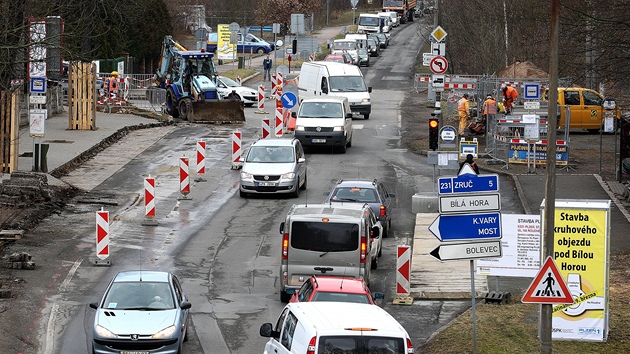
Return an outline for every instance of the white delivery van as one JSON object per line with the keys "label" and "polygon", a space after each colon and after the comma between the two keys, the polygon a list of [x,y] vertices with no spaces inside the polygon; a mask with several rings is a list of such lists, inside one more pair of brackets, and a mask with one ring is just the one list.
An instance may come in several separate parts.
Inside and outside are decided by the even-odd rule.
{"label": "white delivery van", "polygon": [[375,13],[363,13],[359,15],[357,27],[357,33],[375,33],[380,32],[380,16]]}
{"label": "white delivery van", "polygon": [[331,54],[336,55],[341,55],[345,53],[350,54],[352,57],[354,62],[358,64],[358,52],[359,46],[355,40],[347,39],[337,39],[332,42],[332,47],[330,48]]}
{"label": "white delivery van", "polygon": [[394,11],[387,11],[382,13],[389,15],[391,19],[392,25],[392,27],[398,27],[400,24],[400,18],[398,13]]}
{"label": "white delivery van", "polygon": [[385,33],[388,37],[390,31],[392,27],[392,20],[389,14],[390,13],[382,12],[378,13],[378,14],[380,18],[380,32]]}
{"label": "white delivery van", "polygon": [[358,66],[335,62],[315,61],[313,62],[304,62],[301,67],[298,84],[299,98],[300,102],[307,98],[325,96],[338,96],[347,97],[352,113],[362,114],[364,119],[368,119],[371,112],[371,101],[370,94],[372,91],[372,87],[367,87],[362,72]]}
{"label": "white delivery van", "polygon": [[337,275],[350,277],[361,278],[369,285],[369,281],[371,265],[371,236],[380,234],[380,228],[370,216],[371,208],[366,204],[310,204],[306,205],[293,205],[287,214],[286,219],[280,226],[282,241],[280,273],[280,301],[288,302],[293,293],[298,289],[313,275]]}
{"label": "white delivery van", "polygon": [[351,33],[345,35],[345,39],[354,40],[357,42],[359,48],[368,48],[367,41],[368,38],[366,33]]}
{"label": "white delivery van", "polygon": [[409,354],[415,352],[409,335],[401,324],[387,312],[378,306],[367,304],[340,302],[294,302],[286,305],[275,324],[265,322],[260,328],[259,335],[269,338],[264,349],[264,354],[313,353],[353,353],[362,354],[376,353]]}
{"label": "white delivery van", "polygon": [[294,135],[301,143],[303,147],[329,147],[333,149],[339,149],[341,153],[345,153],[347,147],[351,147],[353,130],[352,121],[352,115],[347,97],[327,96],[307,98],[301,102],[297,112],[291,112],[292,117],[296,118],[295,124]]}

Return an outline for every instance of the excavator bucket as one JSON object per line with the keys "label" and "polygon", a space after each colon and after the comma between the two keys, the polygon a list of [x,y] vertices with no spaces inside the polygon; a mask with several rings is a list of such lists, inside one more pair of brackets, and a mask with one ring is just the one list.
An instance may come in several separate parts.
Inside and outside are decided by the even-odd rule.
{"label": "excavator bucket", "polygon": [[190,122],[199,123],[236,123],[245,122],[244,105],[242,101],[238,100],[222,100],[220,101],[198,101],[192,102],[192,109],[188,112],[187,117]]}

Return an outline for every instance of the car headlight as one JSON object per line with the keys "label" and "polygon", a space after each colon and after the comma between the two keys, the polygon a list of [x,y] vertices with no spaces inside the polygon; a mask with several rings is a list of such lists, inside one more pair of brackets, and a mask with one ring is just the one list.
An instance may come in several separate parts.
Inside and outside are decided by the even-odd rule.
{"label": "car headlight", "polygon": [[362,98],[362,103],[369,103],[370,101],[370,99],[368,98],[364,98],[363,100]]}
{"label": "car headlight", "polygon": [[254,176],[250,173],[246,172],[241,172],[241,179],[252,179],[253,177]]}
{"label": "car headlight", "polygon": [[304,127],[305,126],[296,126],[295,129],[297,131],[303,131],[305,130]]}
{"label": "car headlight", "polygon": [[164,338],[168,338],[172,336],[175,332],[176,331],[176,327],[173,325],[172,325],[156,333],[151,337],[157,339]]}
{"label": "car headlight", "polygon": [[116,338],[116,336],[115,334],[104,327],[100,325],[97,325],[95,330],[98,335],[99,336],[105,338]]}
{"label": "car headlight", "polygon": [[295,174],[294,172],[291,172],[283,174],[281,176],[282,179],[293,179],[295,178]]}
{"label": "car headlight", "polygon": [[344,131],[344,127],[342,126],[335,126],[333,129],[333,131]]}

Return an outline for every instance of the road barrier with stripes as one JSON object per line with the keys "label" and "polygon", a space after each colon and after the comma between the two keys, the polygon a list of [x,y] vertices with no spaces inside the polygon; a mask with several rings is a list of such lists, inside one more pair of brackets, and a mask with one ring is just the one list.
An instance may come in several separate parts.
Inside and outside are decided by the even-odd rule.
{"label": "road barrier with stripes", "polygon": [[181,196],[177,199],[182,200],[187,200],[192,199],[189,194],[190,194],[190,184],[189,163],[189,159],[186,157],[179,157],[179,165],[180,175],[179,173],[180,188]]}
{"label": "road barrier with stripes", "polygon": [[242,160],[241,156],[242,152],[242,132],[237,130],[232,133],[232,164],[231,169],[237,169],[242,167]]}
{"label": "road barrier with stripes", "polygon": [[98,259],[102,261],[107,259],[110,255],[109,238],[109,211],[105,211],[102,209],[96,212],[96,255]]}
{"label": "road barrier with stripes", "polygon": [[262,121],[262,131],[261,138],[264,139],[268,138],[270,134],[270,119],[268,118],[263,118]]}
{"label": "road barrier with stripes", "polygon": [[140,225],[147,226],[156,226],[159,224],[155,218],[156,213],[155,204],[155,178],[151,177],[144,178],[145,212],[145,218]]}
{"label": "road barrier with stripes", "polygon": [[397,248],[396,275],[396,296],[394,300],[394,304],[410,304],[414,301],[410,296],[410,285],[411,263],[411,246],[407,245],[399,245]]}

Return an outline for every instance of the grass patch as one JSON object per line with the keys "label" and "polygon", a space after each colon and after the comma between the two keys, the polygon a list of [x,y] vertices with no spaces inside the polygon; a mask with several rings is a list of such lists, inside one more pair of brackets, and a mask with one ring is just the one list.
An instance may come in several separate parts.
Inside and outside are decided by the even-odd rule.
{"label": "grass patch", "polygon": [[[538,305],[520,303],[521,294],[513,294],[512,303],[503,305],[480,304],[477,308],[477,342],[478,352],[491,354],[498,353],[528,354],[539,351],[540,345],[538,338]],[[611,255],[609,306],[610,317],[608,341],[604,343],[594,342],[562,341],[553,341],[553,353],[626,353],[630,347],[630,333],[628,329],[630,325],[630,271],[627,267],[630,261],[630,255]],[[472,353],[472,315],[470,309],[459,317],[434,337],[422,348],[422,352],[431,353]]]}
{"label": "grass patch", "polygon": [[248,69],[232,69],[227,71],[219,74],[222,76],[224,76],[234,80],[236,80],[237,76],[242,78],[243,79],[257,73],[257,71],[256,70]]}

